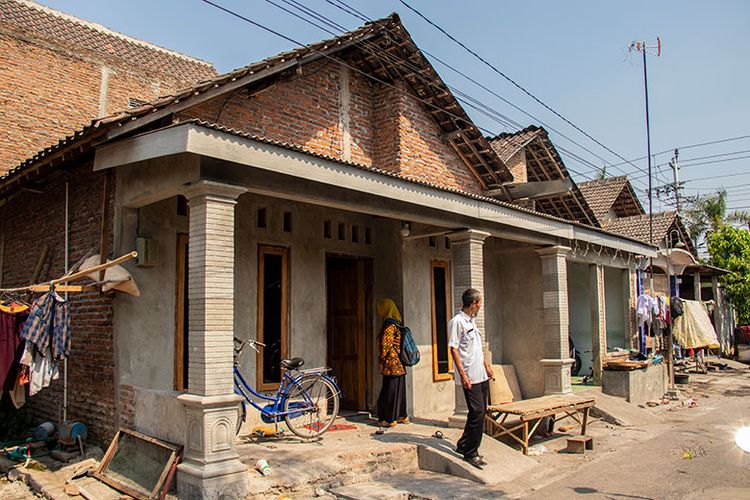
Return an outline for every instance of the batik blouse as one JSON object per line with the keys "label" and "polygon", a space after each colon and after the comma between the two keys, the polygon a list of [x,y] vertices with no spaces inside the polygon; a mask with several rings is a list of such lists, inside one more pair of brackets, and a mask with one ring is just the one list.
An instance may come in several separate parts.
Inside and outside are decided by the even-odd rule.
{"label": "batik blouse", "polygon": [[382,375],[387,376],[396,376],[405,375],[406,371],[399,358],[401,343],[401,331],[393,322],[388,321],[383,324],[378,338],[379,358],[379,368]]}

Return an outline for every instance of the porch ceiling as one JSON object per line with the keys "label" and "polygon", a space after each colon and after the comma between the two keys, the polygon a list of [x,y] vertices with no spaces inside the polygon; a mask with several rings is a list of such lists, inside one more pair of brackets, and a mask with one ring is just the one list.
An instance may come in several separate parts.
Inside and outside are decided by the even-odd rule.
{"label": "porch ceiling", "polygon": [[[244,176],[223,168],[209,172],[203,167],[202,176],[224,174],[247,187],[248,191],[291,198],[302,201],[392,218],[403,219],[455,229],[463,227],[485,230],[498,237],[543,244],[557,244],[576,239],[620,250],[648,256],[655,255],[655,248],[592,228],[540,214],[492,199],[442,188],[430,184],[406,180],[380,170],[360,165],[348,164],[294,150],[215,128],[207,124],[185,123],[101,147],[97,151],[94,166],[95,170],[117,167],[180,153],[188,153],[244,167]],[[320,190],[310,189],[310,183],[326,186],[328,190],[324,195]],[[271,183],[263,186],[259,181],[261,174]],[[203,161],[207,166],[213,162]]]}

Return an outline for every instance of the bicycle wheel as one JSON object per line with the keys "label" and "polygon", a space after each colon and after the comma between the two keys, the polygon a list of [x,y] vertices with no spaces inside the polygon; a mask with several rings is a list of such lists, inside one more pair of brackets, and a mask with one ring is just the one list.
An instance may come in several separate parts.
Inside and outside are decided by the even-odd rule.
{"label": "bicycle wheel", "polygon": [[284,410],[285,414],[285,421],[290,430],[296,435],[305,439],[315,438],[326,432],[333,423],[338,413],[339,407],[339,396],[338,391],[334,384],[320,375],[306,375],[290,386],[285,396]]}
{"label": "bicycle wheel", "polygon": [[238,414],[238,419],[236,425],[236,435],[239,435],[242,425],[246,420],[246,406],[244,402],[242,402],[240,406],[240,410]]}

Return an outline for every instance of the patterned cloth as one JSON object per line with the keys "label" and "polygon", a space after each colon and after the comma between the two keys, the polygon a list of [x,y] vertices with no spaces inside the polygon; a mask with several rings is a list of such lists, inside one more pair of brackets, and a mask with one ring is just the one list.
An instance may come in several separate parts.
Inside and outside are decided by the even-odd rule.
{"label": "patterned cloth", "polygon": [[53,360],[61,360],[66,358],[70,352],[69,304],[55,292],[50,292],[36,299],[29,310],[29,316],[20,335],[24,339],[36,346],[38,354],[50,352]]}
{"label": "patterned cloth", "polygon": [[401,346],[401,331],[393,320],[385,320],[378,337],[379,367],[382,375],[387,376],[392,376],[405,375],[406,371],[399,357]]}

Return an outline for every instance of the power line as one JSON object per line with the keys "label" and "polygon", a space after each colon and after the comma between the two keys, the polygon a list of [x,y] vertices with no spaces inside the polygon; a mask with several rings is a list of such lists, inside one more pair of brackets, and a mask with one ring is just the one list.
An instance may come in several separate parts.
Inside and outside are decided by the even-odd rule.
{"label": "power line", "polygon": [[351,15],[364,22],[373,21],[369,17],[364,14],[353,7],[349,5],[344,2],[340,1],[324,0],[328,3],[332,5],[338,9],[343,11]]}
{"label": "power line", "polygon": [[520,85],[463,43],[451,35],[444,29],[429,19],[423,14],[403,0],[399,0],[402,4],[421,18],[446,36],[491,69],[527,95],[539,104],[582,134],[612,154],[639,170],[644,170],[611,149],[586,132],[528,91]]}
{"label": "power line", "polygon": [[[518,129],[522,128],[520,124],[502,114],[470,95],[454,87],[445,84],[448,89],[462,99],[456,98],[467,106],[481,113],[507,128],[509,125]],[[326,16],[293,0],[280,0],[289,5],[291,5],[299,11],[311,16],[333,27],[345,32],[345,28]],[[334,36],[338,34],[321,26],[315,22],[287,9],[271,0],[264,0],[268,3]],[[379,59],[394,62],[396,57],[386,53],[370,50],[361,44],[356,43],[361,49]],[[421,75],[420,69],[407,61],[399,61],[414,71],[416,76],[421,79],[423,83],[433,86],[438,86]],[[595,165],[575,154],[557,146],[561,151],[565,151],[570,156],[578,161],[595,168]],[[434,58],[471,81],[481,86],[490,92],[495,93],[436,57]],[[592,177],[568,167],[568,171],[587,179]],[[587,149],[569,138],[567,138],[584,149]],[[515,106],[500,96],[495,94],[509,104]],[[494,133],[489,132],[492,136]]]}

